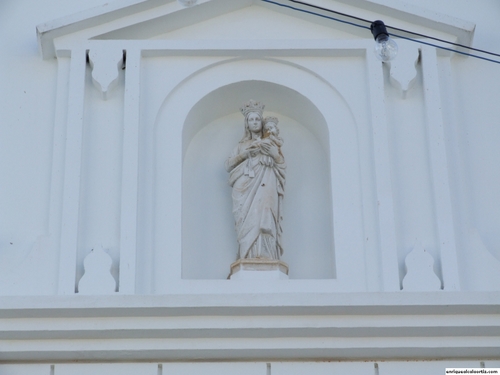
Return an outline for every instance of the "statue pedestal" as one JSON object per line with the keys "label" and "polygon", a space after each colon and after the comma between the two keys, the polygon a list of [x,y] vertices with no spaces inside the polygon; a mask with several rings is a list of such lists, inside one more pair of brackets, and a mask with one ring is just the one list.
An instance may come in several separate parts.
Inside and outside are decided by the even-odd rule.
{"label": "statue pedestal", "polygon": [[269,280],[288,279],[288,264],[278,260],[260,259],[256,258],[254,259],[240,259],[233,263],[230,267],[231,270],[228,278],[232,280]]}

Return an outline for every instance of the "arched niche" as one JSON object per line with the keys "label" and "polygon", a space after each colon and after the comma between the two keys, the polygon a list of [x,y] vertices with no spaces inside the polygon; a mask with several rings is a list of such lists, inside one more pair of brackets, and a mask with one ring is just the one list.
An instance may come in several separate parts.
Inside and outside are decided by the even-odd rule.
{"label": "arched niche", "polygon": [[[168,292],[177,280],[226,279],[230,266],[235,259],[237,246],[231,210],[230,189],[223,163],[242,136],[243,121],[239,107],[250,98],[263,101],[267,105],[265,115],[275,115],[280,118],[288,169],[284,214],[284,240],[286,254],[283,259],[291,266],[290,277],[297,279],[317,278],[335,281],[337,290],[355,290],[364,288],[364,262],[363,223],[360,164],[369,165],[368,152],[360,153],[357,125],[349,104],[330,81],[296,63],[273,59],[250,60],[242,59],[230,59],[206,65],[190,74],[165,95],[154,117],[154,126],[144,128],[144,142],[141,147],[139,194],[139,244],[145,257],[151,259],[151,272],[143,268],[156,293]],[[350,269],[358,269],[361,273],[354,275]]]}
{"label": "arched niche", "polygon": [[280,134],[285,141],[282,149],[287,161],[287,177],[284,203],[283,238],[285,253],[282,259],[290,265],[290,278],[307,279],[326,279],[335,277],[334,264],[333,235],[328,132],[326,121],[320,112],[309,99],[288,87],[268,82],[255,80],[242,81],[221,87],[208,94],[194,105],[186,119],[183,129],[182,229],[182,277],[189,279],[219,279],[227,277],[228,265],[235,261],[237,247],[231,203],[231,189],[227,182],[228,175],[224,168],[224,161],[243,136],[243,117],[238,109],[245,102],[252,98],[260,99],[266,106],[263,116],[272,115],[280,119]]}

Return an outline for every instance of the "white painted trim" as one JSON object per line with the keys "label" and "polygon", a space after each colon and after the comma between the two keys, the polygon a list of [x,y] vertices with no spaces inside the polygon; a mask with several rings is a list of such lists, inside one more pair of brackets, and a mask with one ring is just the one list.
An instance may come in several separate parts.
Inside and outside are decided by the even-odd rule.
{"label": "white painted trim", "polygon": [[54,241],[59,246],[61,223],[62,206],[61,197],[63,196],[64,162],[68,108],[68,103],[69,79],[71,59],[68,56],[63,58],[58,58],[58,69],[56,103],[54,125],[52,137],[52,157],[51,180],[49,219],[49,234],[58,240]]}
{"label": "white painted trim", "polygon": [[439,243],[444,289],[451,291],[460,290],[459,270],[458,266],[457,253],[449,179],[448,164],[444,129],[445,125],[443,117],[436,50],[422,45],[421,54],[423,77],[423,88],[426,112],[426,117],[429,157],[431,161],[430,165],[434,197],[435,221]]}
{"label": "white painted trim", "polygon": [[68,109],[66,129],[66,145],[65,156],[62,216],[60,247],[59,279],[58,288],[58,294],[74,294],[75,290],[76,264],[78,237],[78,230],[80,195],[83,124],[85,89],[86,59],[86,49],[74,49],[71,54],[71,63],[69,79]]}
{"label": "white painted trim", "polygon": [[379,230],[380,252],[382,268],[383,291],[400,291],[400,281],[398,261],[396,235],[390,163],[388,135],[383,70],[383,64],[375,58],[374,54],[367,52],[367,62],[369,78],[369,94],[371,117],[371,123],[373,134],[374,171],[376,182],[376,195],[378,211],[378,224]]}
{"label": "white painted trim", "polygon": [[3,296],[0,308],[0,319],[25,318],[103,317],[196,316],[232,315],[237,314],[249,316],[259,313],[278,316],[307,314],[318,315],[347,315],[351,314],[370,315],[420,315],[425,316],[445,314],[465,315],[470,314],[497,315],[500,310],[500,292],[421,292],[407,293],[401,292],[331,293],[327,292],[287,293],[240,293],[236,292],[229,294],[199,294],[133,295],[90,296],[86,295],[58,296]]}
{"label": "white painted trim", "polygon": [[140,68],[141,54],[139,50],[128,49],[127,54],[125,84],[124,112],[122,162],[121,204],[120,217],[120,252],[119,293],[134,294],[136,281],[137,211],[138,199],[138,170],[139,148],[139,131],[140,121],[139,117],[140,107]]}

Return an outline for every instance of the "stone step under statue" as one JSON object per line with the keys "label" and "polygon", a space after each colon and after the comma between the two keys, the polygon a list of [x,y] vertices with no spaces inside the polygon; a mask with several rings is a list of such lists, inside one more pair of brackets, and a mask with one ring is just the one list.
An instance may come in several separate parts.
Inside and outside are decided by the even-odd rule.
{"label": "stone step under statue", "polygon": [[253,258],[249,259],[240,259],[230,265],[230,271],[231,269],[228,279],[235,280],[265,280],[288,279],[288,266],[284,261],[259,258]]}

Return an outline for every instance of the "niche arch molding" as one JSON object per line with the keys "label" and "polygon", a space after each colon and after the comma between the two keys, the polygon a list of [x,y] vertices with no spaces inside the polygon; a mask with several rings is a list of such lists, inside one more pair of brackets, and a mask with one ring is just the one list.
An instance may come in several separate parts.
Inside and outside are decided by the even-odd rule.
{"label": "niche arch molding", "polygon": [[[189,279],[211,279],[215,282],[226,278],[221,268],[228,268],[236,253],[235,234],[231,235],[232,249],[224,249],[227,259],[221,260],[208,257],[202,241],[212,241],[212,245],[221,239],[214,232],[212,238],[204,233],[193,243],[186,240],[186,236],[194,236],[196,231],[189,226],[196,209],[203,213],[203,208],[190,206],[191,201],[184,198],[203,194],[203,187],[191,179],[195,174],[190,169],[200,163],[199,146],[211,142],[212,152],[214,143],[223,157],[218,161],[217,184],[225,183],[224,190],[215,200],[221,202],[225,198],[225,213],[219,218],[227,230],[234,232],[230,207],[230,191],[222,163],[242,136],[243,120],[238,110],[242,103],[252,98],[266,103],[265,115],[276,115],[283,120],[281,128],[285,139],[284,150],[288,166],[294,158],[302,159],[301,169],[308,165],[324,180],[310,182],[311,186],[320,185],[321,194],[306,194],[292,184],[301,184],[300,179],[290,174],[287,180],[284,226],[286,231],[299,231],[301,220],[310,223],[317,219],[314,210],[297,213],[303,217],[299,220],[292,221],[294,193],[303,200],[322,201],[322,207],[329,207],[318,217],[322,222],[321,236],[323,245],[321,249],[303,247],[298,249],[304,257],[285,259],[292,266],[305,262],[306,269],[291,278],[307,282],[307,279],[319,279],[329,290],[348,291],[364,285],[363,271],[354,277],[343,270],[364,268],[362,202],[357,122],[349,104],[333,84],[316,73],[297,64],[278,59],[227,59],[198,70],[185,79],[166,95],[157,113],[152,129],[148,133],[144,150],[153,150],[143,158],[145,175],[141,188],[146,191],[150,185],[149,202],[144,202],[143,213],[149,217],[138,221],[151,223],[150,239],[152,267],[154,289],[156,293],[170,292],[170,286]],[[299,144],[303,135],[307,138],[305,148],[311,150],[316,144],[317,152],[314,160],[308,160],[308,155],[293,155],[292,143]],[[204,267],[220,262],[217,272],[208,274],[193,265],[197,262]],[[319,259],[328,266],[315,276],[313,271]],[[293,127],[302,135],[296,137],[290,136]],[[307,263],[307,259],[316,259],[316,263]],[[233,138],[229,143],[224,142],[225,137]],[[182,217],[183,222],[175,221],[176,217]],[[212,139],[218,133],[219,141]],[[210,214],[203,221],[211,220]]]}

